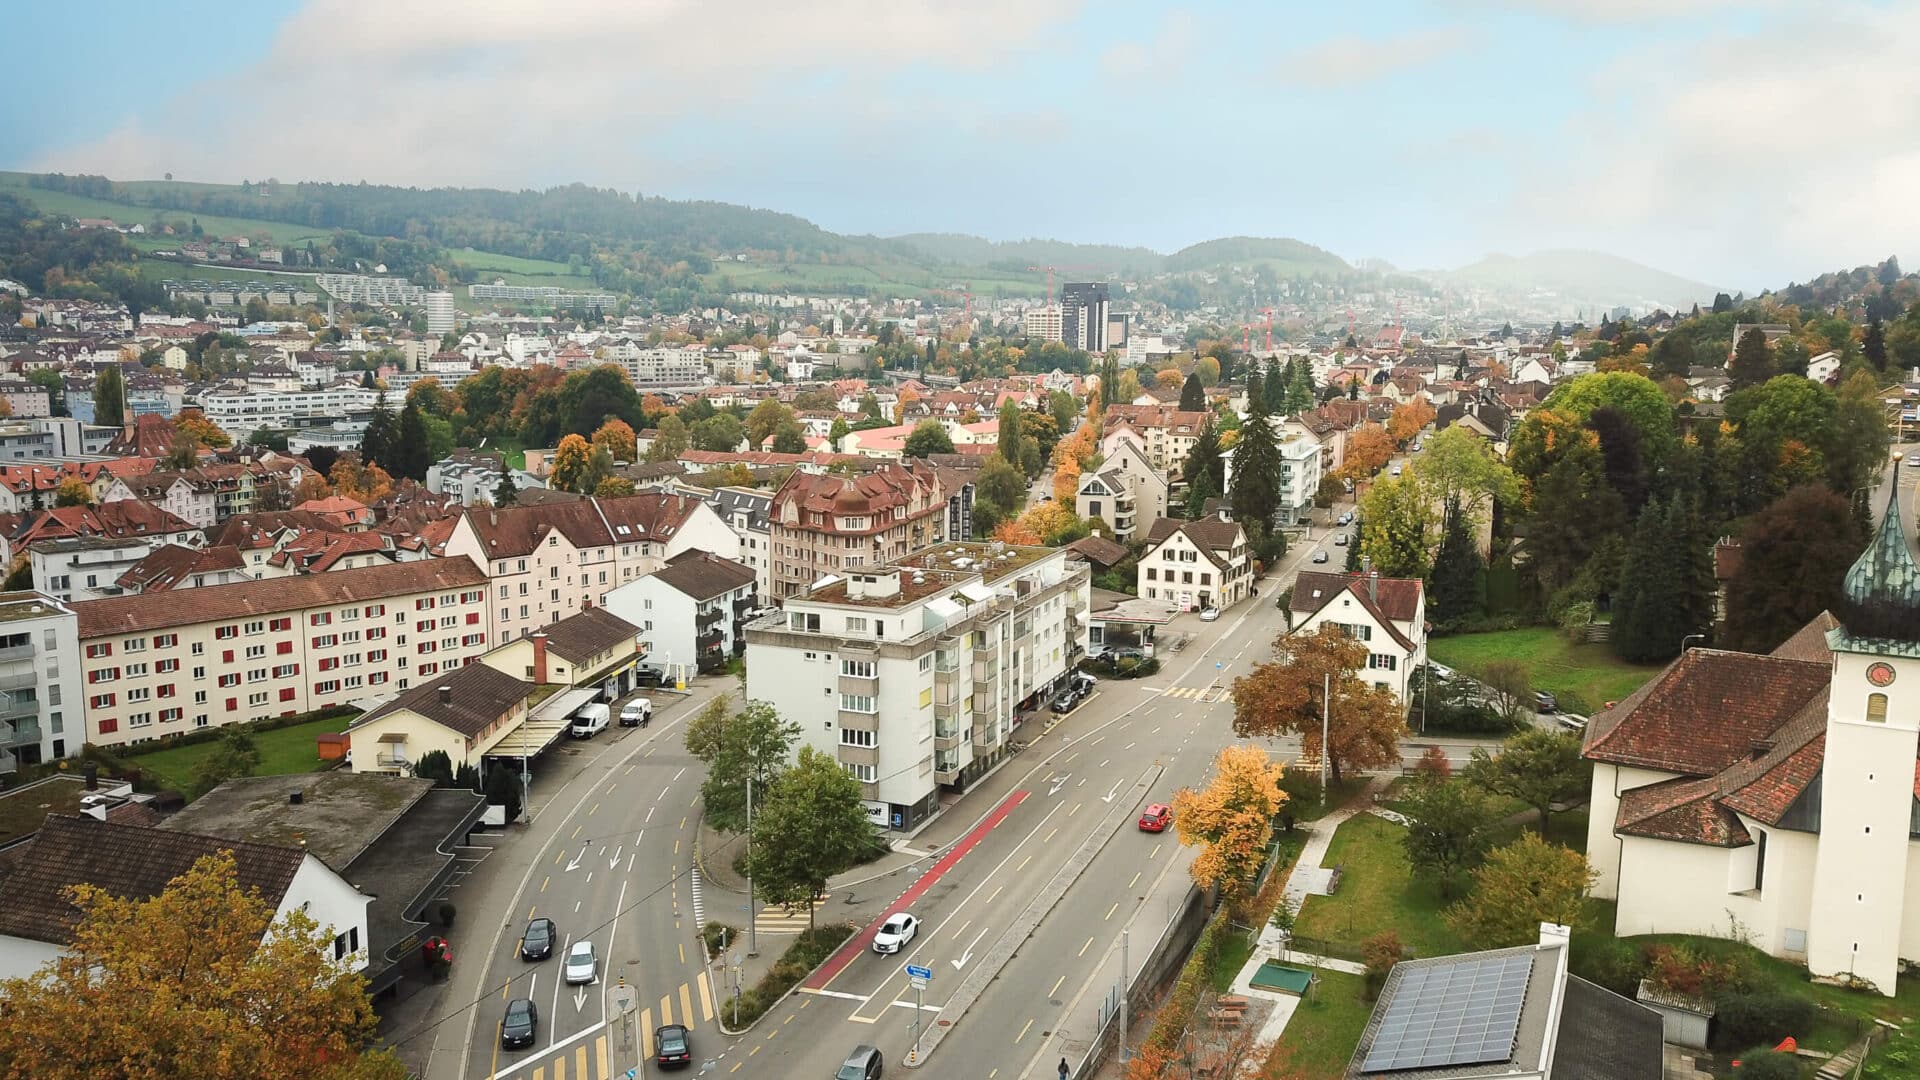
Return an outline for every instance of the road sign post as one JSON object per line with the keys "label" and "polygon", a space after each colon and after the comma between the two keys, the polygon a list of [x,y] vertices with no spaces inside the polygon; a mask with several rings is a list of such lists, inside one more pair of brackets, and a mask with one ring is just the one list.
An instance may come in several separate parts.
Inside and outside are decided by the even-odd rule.
{"label": "road sign post", "polygon": [[609,993],[609,1002],[620,1017],[623,1049],[633,1048],[635,1065],[627,1074],[629,1080],[635,1077],[642,1067],[639,1048],[633,1037],[632,1027],[637,998],[636,990],[622,976],[617,984]]}
{"label": "road sign post", "polygon": [[932,967],[908,964],[905,969],[915,992],[915,1017],[913,1027],[913,1047],[909,1057],[909,1064],[918,1064],[920,1055],[921,1034],[924,1026],[923,994],[933,974]]}

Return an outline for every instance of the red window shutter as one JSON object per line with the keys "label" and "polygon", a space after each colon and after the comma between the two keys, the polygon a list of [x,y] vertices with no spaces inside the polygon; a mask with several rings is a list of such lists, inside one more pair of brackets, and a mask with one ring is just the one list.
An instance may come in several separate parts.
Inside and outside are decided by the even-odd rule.
{"label": "red window shutter", "polygon": [[296,695],[296,689],[290,687],[281,689],[279,700],[285,702],[294,700]]}
{"label": "red window shutter", "polygon": [[226,699],[225,707],[229,711],[233,711],[237,710],[237,698],[230,697]]}
{"label": "red window shutter", "polygon": [[467,624],[471,625],[478,624],[480,616],[478,612],[468,612],[465,618]]}
{"label": "red window shutter", "polygon": [[98,728],[102,734],[117,732],[117,720],[109,718],[99,721]]}
{"label": "red window shutter", "polygon": [[294,644],[290,641],[280,641],[276,647],[276,655],[287,655],[292,653]]}
{"label": "red window shutter", "polygon": [[223,650],[222,657],[222,663],[233,663],[235,655],[234,651],[229,649],[230,650]]}

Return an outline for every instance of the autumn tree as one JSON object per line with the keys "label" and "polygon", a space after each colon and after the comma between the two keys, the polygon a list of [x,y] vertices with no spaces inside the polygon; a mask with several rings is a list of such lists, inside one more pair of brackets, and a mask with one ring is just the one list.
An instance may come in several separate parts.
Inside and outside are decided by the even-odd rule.
{"label": "autumn tree", "polygon": [[1427,574],[1433,542],[1434,515],[1432,502],[1413,477],[1386,477],[1374,482],[1359,503],[1360,520],[1359,553],[1371,560],[1372,569],[1387,577],[1422,578]]}
{"label": "autumn tree", "polygon": [[863,804],[861,785],[832,757],[810,746],[802,746],[792,767],[780,773],[764,792],[756,792],[750,853],[743,853],[737,868],[752,875],[758,898],[770,904],[808,904],[810,926],[815,906],[810,902],[824,895],[828,879],[858,864],[878,843]]}
{"label": "autumn tree", "polygon": [[593,446],[605,448],[615,462],[637,462],[637,439],[633,428],[619,417],[610,417],[592,435],[591,442]]}
{"label": "autumn tree", "polygon": [[1728,374],[1735,390],[1759,385],[1775,375],[1771,349],[1765,331],[1754,327],[1746,331],[1735,345],[1734,356],[1728,367]]}
{"label": "autumn tree", "polygon": [[596,497],[607,498],[628,496],[635,493],[635,485],[629,478],[618,476],[606,476],[596,483],[591,493]]}
{"label": "autumn tree", "polygon": [[1397,445],[1404,446],[1417,436],[1426,426],[1435,420],[1437,413],[1424,397],[1418,397],[1413,400],[1395,407],[1386,425],[1387,432]]}
{"label": "autumn tree", "polygon": [[55,507],[86,506],[93,505],[94,495],[91,487],[78,476],[67,476],[60,480],[55,489],[55,499],[54,503]]}
{"label": "autumn tree", "polygon": [[1431,501],[1456,505],[1468,523],[1483,521],[1495,502],[1511,505],[1519,501],[1520,489],[1513,472],[1493,454],[1488,444],[1458,424],[1433,437],[1409,467],[1415,482]]}
{"label": "autumn tree", "polygon": [[1183,376],[1177,367],[1170,366],[1155,373],[1154,380],[1155,385],[1164,390],[1169,390],[1183,385]]}
{"label": "autumn tree", "polygon": [[592,447],[586,439],[577,434],[569,434],[560,441],[552,460],[549,483],[556,490],[584,493],[589,489],[585,488],[583,482],[589,470]]}
{"label": "autumn tree", "polygon": [[192,1077],[219,1080],[397,1080],[407,1072],[388,1052],[365,1052],[378,1027],[362,975],[333,960],[334,928],[319,926],[300,908],[276,920],[274,907],[255,890],[242,890],[231,851],[203,857],[151,898],[121,898],[88,884],[71,890],[80,917],[70,947],[34,974],[0,982],[0,1005],[10,1018],[7,1037],[0,1040],[0,1075],[41,1080]]}
{"label": "autumn tree", "polygon": [[166,452],[160,460],[160,468],[172,470],[186,470],[200,466],[200,455],[204,447],[196,435],[186,432],[177,432]]}
{"label": "autumn tree", "polygon": [[1171,803],[1176,833],[1181,844],[1200,848],[1189,868],[1191,878],[1200,889],[1218,887],[1225,896],[1238,896],[1251,884],[1272,834],[1273,819],[1288,796],[1279,788],[1284,769],[1261,748],[1250,743],[1223,747],[1215,757],[1213,778],[1204,789],[1184,788],[1176,792]]}
{"label": "autumn tree", "polygon": [[1325,689],[1330,679],[1332,701],[1326,757],[1336,782],[1349,770],[1365,770],[1399,761],[1398,741],[1405,733],[1405,711],[1392,692],[1363,681],[1357,674],[1367,664],[1368,647],[1329,622],[1310,632],[1282,635],[1274,643],[1280,659],[1259,664],[1247,675],[1234,679],[1235,734],[1246,739],[1298,735],[1307,755],[1320,755]]}
{"label": "autumn tree", "polygon": [[1537,811],[1540,831],[1544,835],[1553,804],[1571,802],[1588,794],[1592,768],[1581,756],[1581,740],[1570,733],[1530,728],[1507,738],[1498,754],[1489,754],[1485,748],[1475,748],[1463,778],[1488,792],[1523,802]]}
{"label": "autumn tree", "polygon": [[1385,427],[1377,424],[1366,424],[1352,430],[1348,436],[1342,464],[1335,474],[1344,479],[1359,480],[1374,475],[1390,461],[1395,451],[1394,440]]}
{"label": "autumn tree", "polygon": [[1523,712],[1532,702],[1533,688],[1531,680],[1531,667],[1525,662],[1517,659],[1504,658],[1488,661],[1480,673],[1480,680],[1485,689],[1488,702],[1510,727],[1521,722]]}
{"label": "autumn tree", "polygon": [[344,455],[337,459],[329,477],[334,494],[369,504],[392,494],[393,478],[377,464],[364,465],[356,455]]}
{"label": "autumn tree", "polygon": [[182,409],[172,420],[176,435],[187,435],[198,441],[201,446],[219,449],[231,447],[233,442],[230,435],[206,417],[199,408]]}
{"label": "autumn tree", "polygon": [[1866,544],[1849,500],[1819,485],[1798,486],[1752,517],[1741,534],[1738,568],[1728,588],[1725,624],[1726,647],[1755,652],[1770,651],[1821,612],[1838,606],[1843,577]]}
{"label": "autumn tree", "polygon": [[1583,854],[1549,843],[1530,831],[1508,846],[1494,850],[1472,874],[1473,883],[1468,896],[1445,911],[1446,923],[1476,948],[1489,949],[1536,943],[1541,922],[1573,927],[1581,921],[1583,904],[1596,876]]}
{"label": "autumn tree", "polygon": [[655,436],[646,453],[646,459],[650,462],[675,461],[690,448],[690,435],[685,422],[675,415],[667,415],[658,422]]}
{"label": "autumn tree", "polygon": [[771,397],[761,401],[748,415],[745,424],[746,437],[752,449],[759,450],[771,439],[784,423],[795,419],[794,410],[777,399]]}

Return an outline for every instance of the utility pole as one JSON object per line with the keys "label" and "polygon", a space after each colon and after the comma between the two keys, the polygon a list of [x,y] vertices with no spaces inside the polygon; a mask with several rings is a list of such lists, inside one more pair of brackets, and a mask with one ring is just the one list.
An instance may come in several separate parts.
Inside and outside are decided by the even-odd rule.
{"label": "utility pole", "polygon": [[1327,795],[1330,757],[1328,743],[1329,735],[1331,702],[1330,701],[1330,672],[1324,677],[1322,738],[1320,770],[1324,806]]}
{"label": "utility pole", "polygon": [[1122,942],[1122,962],[1120,986],[1119,1039],[1119,1062],[1124,1065],[1131,1060],[1128,1038],[1129,1000],[1129,951],[1130,927],[1123,927]]}
{"label": "utility pole", "polygon": [[747,919],[749,938],[747,956],[752,957],[757,956],[757,931],[754,908],[755,892],[752,871],[752,833],[753,777],[750,769],[746,784],[747,861],[748,870]]}

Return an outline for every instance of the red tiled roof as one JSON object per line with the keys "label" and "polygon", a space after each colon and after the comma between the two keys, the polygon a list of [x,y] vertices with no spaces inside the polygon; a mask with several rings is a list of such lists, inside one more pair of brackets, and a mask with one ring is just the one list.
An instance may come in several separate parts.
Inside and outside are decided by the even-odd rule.
{"label": "red tiled roof", "polygon": [[1592,720],[1583,752],[1590,759],[1699,777],[1712,776],[1751,753],[1755,742],[1771,738],[1816,695],[1824,692],[1830,679],[1830,665],[1770,656],[1697,648],[1683,654],[1644,687]]}
{"label": "red tiled roof", "polygon": [[16,548],[45,540],[92,536],[104,536],[118,538],[157,536],[172,533],[196,531],[192,525],[168,511],[140,499],[112,501],[93,506],[60,507],[27,515],[11,540]]}
{"label": "red tiled roof", "polygon": [[1826,642],[1826,632],[1839,627],[1839,621],[1829,612],[1823,611],[1804,627],[1774,649],[1769,655],[1784,658],[1830,664],[1832,660],[1832,652]]}
{"label": "red tiled roof", "polygon": [[[1344,590],[1369,603],[1384,619],[1401,622],[1411,622],[1419,612],[1423,583],[1420,579],[1404,579],[1381,577],[1369,588],[1367,575],[1360,573],[1338,573],[1301,571],[1295,581],[1291,608],[1295,613],[1310,616]],[[1377,601],[1371,598],[1377,589]]]}
{"label": "red tiled roof", "polygon": [[1629,790],[1621,795],[1615,830],[1628,835],[1729,847],[1752,843],[1751,837],[1734,813],[1717,802],[1715,784],[1712,779],[1691,779],[1681,778]]}
{"label": "red tiled roof", "polygon": [[73,603],[82,639],[289,611],[420,593],[487,586],[488,576],[467,559],[430,559],[323,574],[269,579],[156,594],[107,598]]}
{"label": "red tiled roof", "polygon": [[[828,533],[860,535],[884,531],[911,519],[941,512],[946,508],[937,476],[890,463],[867,473],[854,477],[794,472],[774,495],[770,508],[770,520],[784,525],[785,510],[790,507],[796,509],[799,522],[788,527]],[[865,516],[873,518],[876,524],[865,530],[842,530],[836,523],[837,516]],[[825,516],[825,524],[814,524],[808,515],[817,513]],[[894,508],[901,508],[905,516],[897,520],[891,515]]]}

